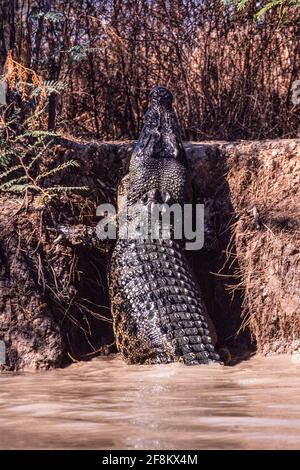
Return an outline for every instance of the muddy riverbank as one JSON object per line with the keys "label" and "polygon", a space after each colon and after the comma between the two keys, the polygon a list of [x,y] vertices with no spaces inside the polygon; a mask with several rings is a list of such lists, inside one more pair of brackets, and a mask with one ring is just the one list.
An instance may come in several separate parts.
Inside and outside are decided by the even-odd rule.
{"label": "muddy riverbank", "polygon": [[[87,187],[85,191],[60,192],[50,198],[41,199],[39,195],[29,191],[21,196],[5,192],[0,193],[0,337],[6,347],[6,363],[1,370],[16,370],[25,368],[42,369],[65,366],[75,361],[86,360],[115,351],[110,315],[106,276],[112,245],[104,243],[87,246],[81,242],[70,244],[56,231],[57,224],[92,225],[97,224],[96,207],[102,202],[115,202],[118,182],[126,170],[133,143],[89,143],[60,138],[47,149],[41,161],[44,174],[71,160],[76,161],[80,166],[72,166],[43,179],[44,187],[76,186]],[[218,347],[228,349],[233,360],[238,356],[245,357],[256,350],[263,354],[297,352],[300,346],[300,287],[299,283],[300,251],[299,225],[300,217],[299,189],[300,185],[300,140],[292,140],[187,143],[186,147],[191,169],[194,202],[205,203],[205,215],[210,237],[203,250],[191,256],[191,261],[205,298],[208,310],[216,326],[219,339]]]}

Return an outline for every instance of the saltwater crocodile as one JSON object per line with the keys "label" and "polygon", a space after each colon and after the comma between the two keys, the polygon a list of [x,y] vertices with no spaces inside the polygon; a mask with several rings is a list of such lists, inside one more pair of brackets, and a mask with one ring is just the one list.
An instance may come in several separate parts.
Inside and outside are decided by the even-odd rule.
{"label": "saltwater crocodile", "polygon": [[[185,256],[182,243],[174,237],[167,239],[160,238],[156,239],[147,238],[132,239],[119,236],[111,260],[109,274],[109,284],[113,322],[117,348],[127,363],[165,363],[180,361],[190,365],[219,361],[219,357],[215,350],[215,338],[214,329],[203,302],[201,293]],[[181,139],[177,118],[172,106],[173,96],[165,87],[154,87],[149,96],[149,106],[144,119],[144,125],[130,160],[129,172],[122,181],[119,188],[118,213],[131,208],[137,203],[146,208],[151,207],[152,203],[183,204],[188,193],[188,171],[186,155]],[[123,231],[121,225],[119,234]]]}

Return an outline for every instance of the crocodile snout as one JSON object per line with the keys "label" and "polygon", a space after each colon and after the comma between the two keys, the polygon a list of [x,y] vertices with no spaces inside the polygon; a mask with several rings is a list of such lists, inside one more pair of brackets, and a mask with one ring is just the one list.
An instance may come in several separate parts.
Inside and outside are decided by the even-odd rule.
{"label": "crocodile snout", "polygon": [[155,86],[150,92],[149,96],[149,100],[150,104],[169,105],[171,105],[173,101],[173,96],[171,92],[166,88],[162,86]]}

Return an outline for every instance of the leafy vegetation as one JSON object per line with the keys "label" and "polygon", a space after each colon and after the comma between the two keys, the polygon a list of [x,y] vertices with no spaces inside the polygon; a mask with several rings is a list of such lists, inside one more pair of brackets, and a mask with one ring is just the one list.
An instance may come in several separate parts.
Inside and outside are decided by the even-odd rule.
{"label": "leafy vegetation", "polygon": [[[256,9],[255,18],[258,20],[268,12],[275,9],[278,14],[281,23],[283,24],[288,21],[288,7],[300,7],[300,0],[266,0],[256,2]],[[249,6],[251,6],[253,2],[250,0],[222,0],[222,3],[226,6],[231,5],[235,5],[238,11],[243,11]]]}
{"label": "leafy vegetation", "polygon": [[8,138],[4,134],[10,130],[3,128],[0,131],[0,192],[6,192],[23,193],[30,190],[39,195],[38,204],[42,202],[48,197],[64,191],[68,192],[77,190],[86,190],[86,187],[71,187],[59,185],[51,186],[51,178],[56,174],[64,171],[68,169],[78,167],[79,163],[72,159],[60,164],[54,164],[49,168],[45,166],[44,159],[47,151],[54,141],[55,134],[48,132],[32,131],[28,130],[18,135],[13,135]]}
{"label": "leafy vegetation", "polygon": [[12,100],[11,105],[3,103],[0,109],[2,115],[0,123],[0,192],[24,193],[30,190],[40,195],[38,200],[40,204],[46,197],[64,191],[83,190],[88,189],[83,187],[51,186],[51,177],[60,172],[79,166],[78,162],[72,159],[59,164],[52,164],[49,168],[45,163],[46,151],[54,144],[57,133],[35,129],[41,125],[41,119],[48,103],[48,97],[55,93],[59,94],[64,88],[63,82],[44,81],[36,72],[17,63],[9,53],[4,68],[4,74],[2,79],[6,84],[8,90],[16,96],[20,97],[29,104],[28,109],[28,116],[22,122],[21,115],[21,110],[16,104],[16,99]]}

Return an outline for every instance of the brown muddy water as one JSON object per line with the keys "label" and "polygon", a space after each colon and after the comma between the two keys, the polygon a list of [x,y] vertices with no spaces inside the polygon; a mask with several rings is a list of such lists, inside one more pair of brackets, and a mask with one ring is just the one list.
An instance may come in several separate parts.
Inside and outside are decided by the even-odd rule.
{"label": "brown muddy water", "polygon": [[179,364],[160,366],[127,366],[118,358],[97,359],[89,363],[79,363],[63,370],[33,373],[7,374],[0,375],[0,449],[7,449],[235,449],[300,449],[300,356],[282,356],[269,358],[256,357],[232,367],[223,367],[218,365],[189,367]]}

